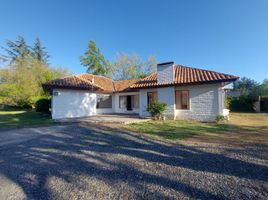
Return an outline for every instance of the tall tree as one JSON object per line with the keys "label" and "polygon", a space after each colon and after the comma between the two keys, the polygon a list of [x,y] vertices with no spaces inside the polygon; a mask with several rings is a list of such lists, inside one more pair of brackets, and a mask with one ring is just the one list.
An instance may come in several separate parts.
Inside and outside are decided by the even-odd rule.
{"label": "tall tree", "polygon": [[101,52],[101,50],[97,47],[95,42],[94,41],[90,41],[86,50],[84,54],[84,56],[80,56],[80,61],[83,66],[87,68],[87,72],[90,73],[97,75],[109,75],[110,71],[110,66],[109,62],[105,58]]}
{"label": "tall tree", "polygon": [[18,59],[22,59],[26,58],[30,56],[30,48],[26,43],[25,39],[21,36],[18,36],[18,39],[15,41],[7,40],[6,45],[8,47],[2,47],[6,53],[6,55],[1,55],[1,59],[4,61],[13,62],[17,60]]}
{"label": "tall tree", "polygon": [[9,105],[24,106],[30,106],[41,96],[47,95],[42,88],[42,83],[43,83],[56,78],[61,78],[65,76],[70,74],[68,70],[64,69],[51,67],[35,59],[29,57],[29,58],[20,59],[15,62],[11,63],[5,67],[0,69],[0,103]]}
{"label": "tall tree", "polygon": [[254,97],[259,96],[261,92],[261,88],[259,83],[252,79],[245,77],[242,78],[233,83],[233,89],[241,92],[241,95],[244,95]]}
{"label": "tall tree", "polygon": [[45,49],[46,49],[46,48],[42,46],[40,39],[37,37],[35,41],[34,46],[32,49],[32,57],[37,60],[43,63],[49,64],[48,63],[48,58],[50,57]]}
{"label": "tall tree", "polygon": [[149,56],[147,60],[143,60],[137,55],[131,55],[124,53],[118,53],[116,57],[114,64],[112,65],[112,69],[111,71],[113,79],[118,80],[124,80],[131,79],[142,78],[148,75],[156,70],[156,58],[153,56]]}

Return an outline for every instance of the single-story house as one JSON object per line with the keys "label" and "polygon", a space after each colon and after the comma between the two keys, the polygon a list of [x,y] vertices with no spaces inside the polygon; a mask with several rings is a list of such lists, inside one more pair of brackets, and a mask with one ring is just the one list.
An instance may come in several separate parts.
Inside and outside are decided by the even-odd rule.
{"label": "single-story house", "polygon": [[115,81],[107,77],[89,74],[83,74],[70,76],[60,79],[53,80],[42,85],[44,89],[51,91],[52,97],[52,118],[54,119],[82,117],[95,115],[112,113],[133,114],[137,114],[141,117],[145,117],[150,116],[146,109],[149,104],[155,100],[167,103],[167,108],[163,116],[169,119],[189,119],[201,121],[214,121],[218,115],[228,115],[228,110],[225,109],[225,95],[223,87],[239,78],[235,76],[207,70],[188,67],[180,65],[175,65],[174,62],[165,62],[157,65],[157,71],[142,79],[123,80]]}

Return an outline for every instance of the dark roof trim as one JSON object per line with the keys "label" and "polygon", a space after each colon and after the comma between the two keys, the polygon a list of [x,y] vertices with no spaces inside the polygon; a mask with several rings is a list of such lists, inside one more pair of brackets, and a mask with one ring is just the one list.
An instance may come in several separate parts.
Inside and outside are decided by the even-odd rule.
{"label": "dark roof trim", "polygon": [[175,63],[172,61],[168,62],[162,63],[157,64],[157,66],[160,66],[173,64]]}

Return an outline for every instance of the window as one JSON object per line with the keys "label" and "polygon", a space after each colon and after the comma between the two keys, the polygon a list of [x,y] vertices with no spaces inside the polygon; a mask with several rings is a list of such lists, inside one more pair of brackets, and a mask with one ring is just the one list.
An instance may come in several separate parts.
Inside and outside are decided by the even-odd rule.
{"label": "window", "polygon": [[98,94],[97,97],[97,104],[96,108],[112,108],[112,96],[110,95]]}
{"label": "window", "polygon": [[148,92],[147,95],[147,105],[149,105],[153,102],[157,101],[157,92]]}
{"label": "window", "polygon": [[119,96],[119,108],[123,108],[124,109],[128,108],[130,109],[135,108],[139,108],[139,95],[126,95],[122,96]]}
{"label": "window", "polygon": [[189,91],[187,90],[176,90],[175,93],[175,99],[176,105],[176,109],[189,109]]}
{"label": "window", "polygon": [[139,108],[139,95],[133,95],[132,98],[132,107],[135,108]]}
{"label": "window", "polygon": [[127,96],[119,96],[119,108],[126,108],[127,104]]}

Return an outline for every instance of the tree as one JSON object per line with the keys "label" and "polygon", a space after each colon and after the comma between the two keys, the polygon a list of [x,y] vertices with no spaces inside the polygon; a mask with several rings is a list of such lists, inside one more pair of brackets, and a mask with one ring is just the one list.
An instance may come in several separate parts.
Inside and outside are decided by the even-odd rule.
{"label": "tree", "polygon": [[43,63],[38,60],[31,58],[27,58],[18,60],[14,62],[1,69],[0,70],[0,103],[9,105],[22,106],[26,106],[28,107],[33,105],[38,98],[43,97],[49,95],[42,90],[42,84],[50,80],[57,78],[61,78],[69,74],[67,69],[65,69],[50,67]]}
{"label": "tree", "polygon": [[44,47],[43,48],[40,41],[37,37],[35,44],[33,48],[27,45],[23,37],[19,37],[17,41],[13,42],[8,40],[6,49],[4,48],[7,54],[5,56],[5,60],[10,62],[4,67],[0,69],[0,103],[9,105],[24,106],[32,106],[37,99],[41,97],[45,97],[49,95],[45,92],[44,92],[42,88],[42,84],[50,80],[63,77],[70,74],[68,69],[57,68],[49,66],[47,62],[48,55]]}
{"label": "tree", "polygon": [[48,62],[48,58],[50,57],[46,51],[45,50],[46,48],[41,45],[41,42],[39,38],[37,37],[35,41],[34,47],[32,49],[32,57],[37,60],[43,63],[47,64]]}
{"label": "tree", "polygon": [[262,95],[264,96],[268,96],[268,79],[265,79],[262,84],[261,86],[262,90]]}
{"label": "tree", "polygon": [[255,97],[259,95],[260,95],[261,91],[260,84],[252,79],[244,77],[233,83],[233,86],[234,90],[242,92],[241,93],[241,95],[245,96],[249,96],[254,98]]}
{"label": "tree", "polygon": [[116,59],[113,65],[112,64],[112,69],[111,71],[113,79],[118,80],[122,80],[133,79],[142,78],[146,76],[156,70],[156,58],[153,56],[149,56],[147,60],[143,61],[138,55],[129,55],[124,53],[121,53],[117,54]]}
{"label": "tree", "polygon": [[87,68],[87,72],[90,73],[97,75],[109,75],[110,71],[110,66],[109,62],[105,58],[101,52],[101,50],[97,47],[95,42],[94,41],[90,41],[86,50],[84,54],[84,56],[80,56],[80,61],[83,66]]}
{"label": "tree", "polygon": [[1,55],[1,60],[5,61],[10,62],[10,63],[15,61],[18,59],[22,59],[26,58],[30,56],[30,48],[26,43],[25,39],[21,36],[18,36],[18,39],[15,41],[7,40],[6,45],[8,46],[6,47],[2,47],[6,53],[6,55]]}

